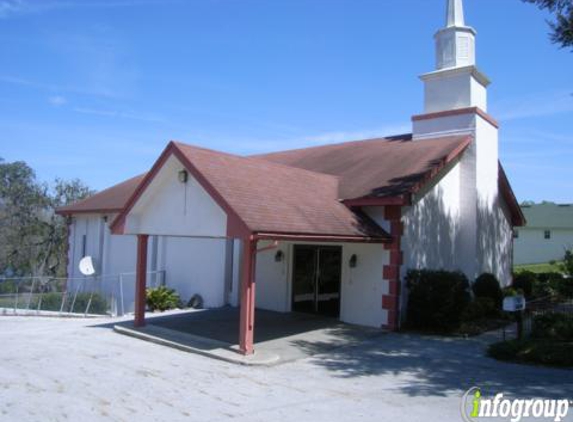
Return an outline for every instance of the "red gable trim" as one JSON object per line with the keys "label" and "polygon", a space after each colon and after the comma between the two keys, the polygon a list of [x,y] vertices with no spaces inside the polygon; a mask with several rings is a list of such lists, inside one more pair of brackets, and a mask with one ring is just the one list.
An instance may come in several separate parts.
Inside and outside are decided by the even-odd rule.
{"label": "red gable trim", "polygon": [[56,209],[55,212],[56,214],[64,216],[69,216],[77,214],[110,214],[122,212],[122,208],[108,209],[99,209],[88,209],[76,210]]}
{"label": "red gable trim", "polygon": [[404,205],[411,205],[411,198],[409,194],[405,194],[403,195],[384,197],[366,197],[358,198],[347,200],[343,200],[342,203],[349,207],[377,206]]}
{"label": "red gable trim", "polygon": [[123,210],[111,224],[111,231],[115,234],[123,234],[124,230],[125,222],[127,216],[143,193],[149,186],[169,157],[173,155],[180,160],[182,164],[215,201],[227,214],[227,237],[246,238],[252,233],[248,227],[235,211],[203,175],[188,159],[181,151],[175,142],[171,141],[151,169],[146,175],[127,202]]}
{"label": "red gable trim", "polygon": [[323,242],[337,242],[360,243],[390,243],[393,241],[391,237],[370,237],[331,235],[325,234],[323,235],[319,234],[315,235],[301,234],[277,233],[257,233],[254,235],[256,240],[273,240],[296,241]]}
{"label": "red gable trim", "polygon": [[436,178],[442,171],[445,167],[456,159],[469,147],[473,139],[471,136],[469,136],[435,166],[426,173],[421,180],[412,187],[410,191],[412,193],[416,193],[420,191],[425,186]]}
{"label": "red gable trim", "polygon": [[494,128],[499,128],[499,123],[491,116],[484,111],[477,107],[468,107],[464,108],[439,112],[416,115],[412,116],[412,121],[421,121],[426,120],[446,117],[460,115],[475,113],[491,124]]}
{"label": "red gable trim", "polygon": [[511,218],[513,226],[517,227],[526,226],[526,221],[525,217],[512,189],[506,174],[500,162],[499,165],[499,169],[498,184],[500,192],[502,196],[509,208],[511,213]]}
{"label": "red gable trim", "polygon": [[347,206],[350,207],[375,206],[406,206],[411,205],[411,194],[419,192],[425,186],[437,177],[445,167],[456,159],[468,148],[472,141],[472,137],[469,136],[438,163],[428,170],[419,182],[409,188],[409,192],[401,195],[384,197],[364,197],[341,201]]}

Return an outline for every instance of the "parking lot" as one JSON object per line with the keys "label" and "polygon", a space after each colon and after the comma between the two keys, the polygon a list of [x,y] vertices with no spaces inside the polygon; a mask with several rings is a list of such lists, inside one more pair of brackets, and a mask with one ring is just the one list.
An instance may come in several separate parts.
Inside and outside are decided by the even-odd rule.
{"label": "parking lot", "polygon": [[[479,386],[488,394],[502,392],[507,395],[521,397],[573,398],[573,371],[499,363],[482,355],[487,339],[450,339],[401,334],[387,334],[366,339],[362,342],[271,367],[246,367],[184,352],[115,333],[110,319],[71,319],[1,316],[0,321],[0,359],[2,363],[0,382],[0,421],[177,421],[182,420],[213,421],[231,420],[246,421],[353,421],[360,420],[441,421],[460,421],[460,397],[471,386]],[[310,341],[300,347],[320,347]]]}

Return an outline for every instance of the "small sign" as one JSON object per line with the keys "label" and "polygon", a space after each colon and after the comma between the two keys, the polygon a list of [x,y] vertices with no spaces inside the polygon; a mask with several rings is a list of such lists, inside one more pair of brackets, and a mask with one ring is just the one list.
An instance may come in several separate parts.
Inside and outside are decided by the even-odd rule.
{"label": "small sign", "polygon": [[509,296],[504,299],[503,304],[503,310],[507,312],[516,312],[525,310],[526,305],[526,301],[524,296]]}

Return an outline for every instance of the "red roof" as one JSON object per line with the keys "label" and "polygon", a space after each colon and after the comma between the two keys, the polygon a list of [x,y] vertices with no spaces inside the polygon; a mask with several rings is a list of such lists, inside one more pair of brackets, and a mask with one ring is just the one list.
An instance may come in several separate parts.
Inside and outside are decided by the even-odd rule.
{"label": "red roof", "polygon": [[448,162],[459,156],[471,142],[470,136],[454,136],[432,139],[417,142],[411,140],[411,135],[358,141],[274,153],[257,156],[258,158],[290,166],[340,177],[339,198],[346,200],[367,197],[392,197],[410,193],[418,189]]}
{"label": "red roof", "polygon": [[[472,141],[469,136],[453,136],[414,142],[410,134],[396,137],[349,142],[248,157],[233,155],[175,142],[169,144],[162,157],[175,153],[198,177],[227,212],[236,216],[249,231],[257,233],[279,233],[388,238],[387,234],[366,216],[342,204],[340,200],[354,200],[362,198],[395,198],[415,192],[442,170],[445,165],[459,156]],[[58,210],[61,214],[96,212],[123,212],[114,223],[118,223],[152,179],[162,163],[160,158],[152,170],[99,193],[85,200]],[[512,212],[512,220],[517,226],[522,220],[522,215],[502,168],[500,172],[500,189]]]}
{"label": "red roof", "polygon": [[67,215],[81,213],[114,213],[121,212],[129,198],[143,179],[146,174],[141,174],[97,193],[85,199],[70,205],[61,207],[56,210],[58,214]]}
{"label": "red roof", "polygon": [[131,208],[170,155],[175,155],[227,213],[231,217],[238,219],[250,233],[263,234],[320,235],[359,238],[377,238],[381,240],[390,240],[389,235],[371,220],[360,213],[355,213],[338,200],[338,177],[313,172],[257,159],[233,155],[175,142],[171,142],[154,166],[128,201],[126,208],[112,225],[113,230],[120,227]]}

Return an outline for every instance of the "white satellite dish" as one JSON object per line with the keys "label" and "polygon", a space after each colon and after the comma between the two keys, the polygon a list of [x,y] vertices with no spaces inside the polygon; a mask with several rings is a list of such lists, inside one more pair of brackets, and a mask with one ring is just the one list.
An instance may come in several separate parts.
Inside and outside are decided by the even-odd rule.
{"label": "white satellite dish", "polygon": [[95,274],[96,272],[93,258],[90,256],[86,256],[80,260],[79,265],[79,269],[82,274],[86,276],[91,276]]}

